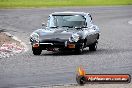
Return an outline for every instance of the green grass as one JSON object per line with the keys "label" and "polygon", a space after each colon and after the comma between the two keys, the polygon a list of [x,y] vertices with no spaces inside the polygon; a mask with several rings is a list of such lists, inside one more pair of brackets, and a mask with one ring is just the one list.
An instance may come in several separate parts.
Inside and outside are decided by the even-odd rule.
{"label": "green grass", "polygon": [[103,6],[112,5],[132,5],[132,0],[0,0],[0,8],[9,8],[13,7],[11,8],[27,7],[51,7],[66,6],[98,6],[105,5]]}

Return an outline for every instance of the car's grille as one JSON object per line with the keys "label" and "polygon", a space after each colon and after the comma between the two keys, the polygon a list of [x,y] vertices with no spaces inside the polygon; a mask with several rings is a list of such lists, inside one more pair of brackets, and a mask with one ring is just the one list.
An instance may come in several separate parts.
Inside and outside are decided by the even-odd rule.
{"label": "car's grille", "polygon": [[66,43],[64,42],[68,40],[56,39],[46,39],[39,42],[44,43]]}
{"label": "car's grille", "polygon": [[44,48],[48,47],[47,48],[51,47],[50,48],[54,47],[52,48],[60,48],[65,47],[65,42],[68,40],[55,39],[46,39],[41,41],[40,42],[40,47]]}

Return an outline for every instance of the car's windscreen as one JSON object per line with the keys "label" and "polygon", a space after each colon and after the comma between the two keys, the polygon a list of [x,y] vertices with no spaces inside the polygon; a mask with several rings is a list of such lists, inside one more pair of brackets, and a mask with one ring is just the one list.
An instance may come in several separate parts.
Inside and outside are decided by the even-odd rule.
{"label": "car's windscreen", "polygon": [[80,15],[54,15],[49,18],[48,26],[51,27],[72,27],[70,28],[75,27],[82,27],[86,26],[85,17],[84,17]]}

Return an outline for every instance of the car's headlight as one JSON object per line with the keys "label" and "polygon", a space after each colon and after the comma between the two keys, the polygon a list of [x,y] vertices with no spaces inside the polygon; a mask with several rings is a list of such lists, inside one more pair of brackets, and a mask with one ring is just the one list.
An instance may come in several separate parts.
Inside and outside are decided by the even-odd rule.
{"label": "car's headlight", "polygon": [[37,33],[33,33],[30,35],[31,39],[32,39],[38,42],[39,42],[39,35]]}
{"label": "car's headlight", "polygon": [[80,37],[79,34],[76,33],[72,35],[69,39],[70,42],[77,42],[78,41]]}

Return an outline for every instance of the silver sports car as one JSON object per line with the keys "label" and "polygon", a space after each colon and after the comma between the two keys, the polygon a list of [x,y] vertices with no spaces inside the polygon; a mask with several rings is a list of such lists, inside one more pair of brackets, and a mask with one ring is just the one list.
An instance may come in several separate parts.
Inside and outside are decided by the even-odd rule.
{"label": "silver sports car", "polygon": [[91,15],[89,13],[79,12],[57,12],[50,14],[48,18],[47,25],[43,24],[42,23],[42,28],[40,29],[35,30],[30,36],[30,41],[32,46],[32,50],[34,55],[40,55],[43,49],[44,50],[51,51],[55,51],[57,50],[62,51],[66,50],[73,51],[78,54],[80,54],[82,53],[84,48],[89,47],[89,50],[92,51],[96,51],[97,47],[98,40],[100,35],[100,31],[98,27],[99,26],[97,26],[93,24]]}

